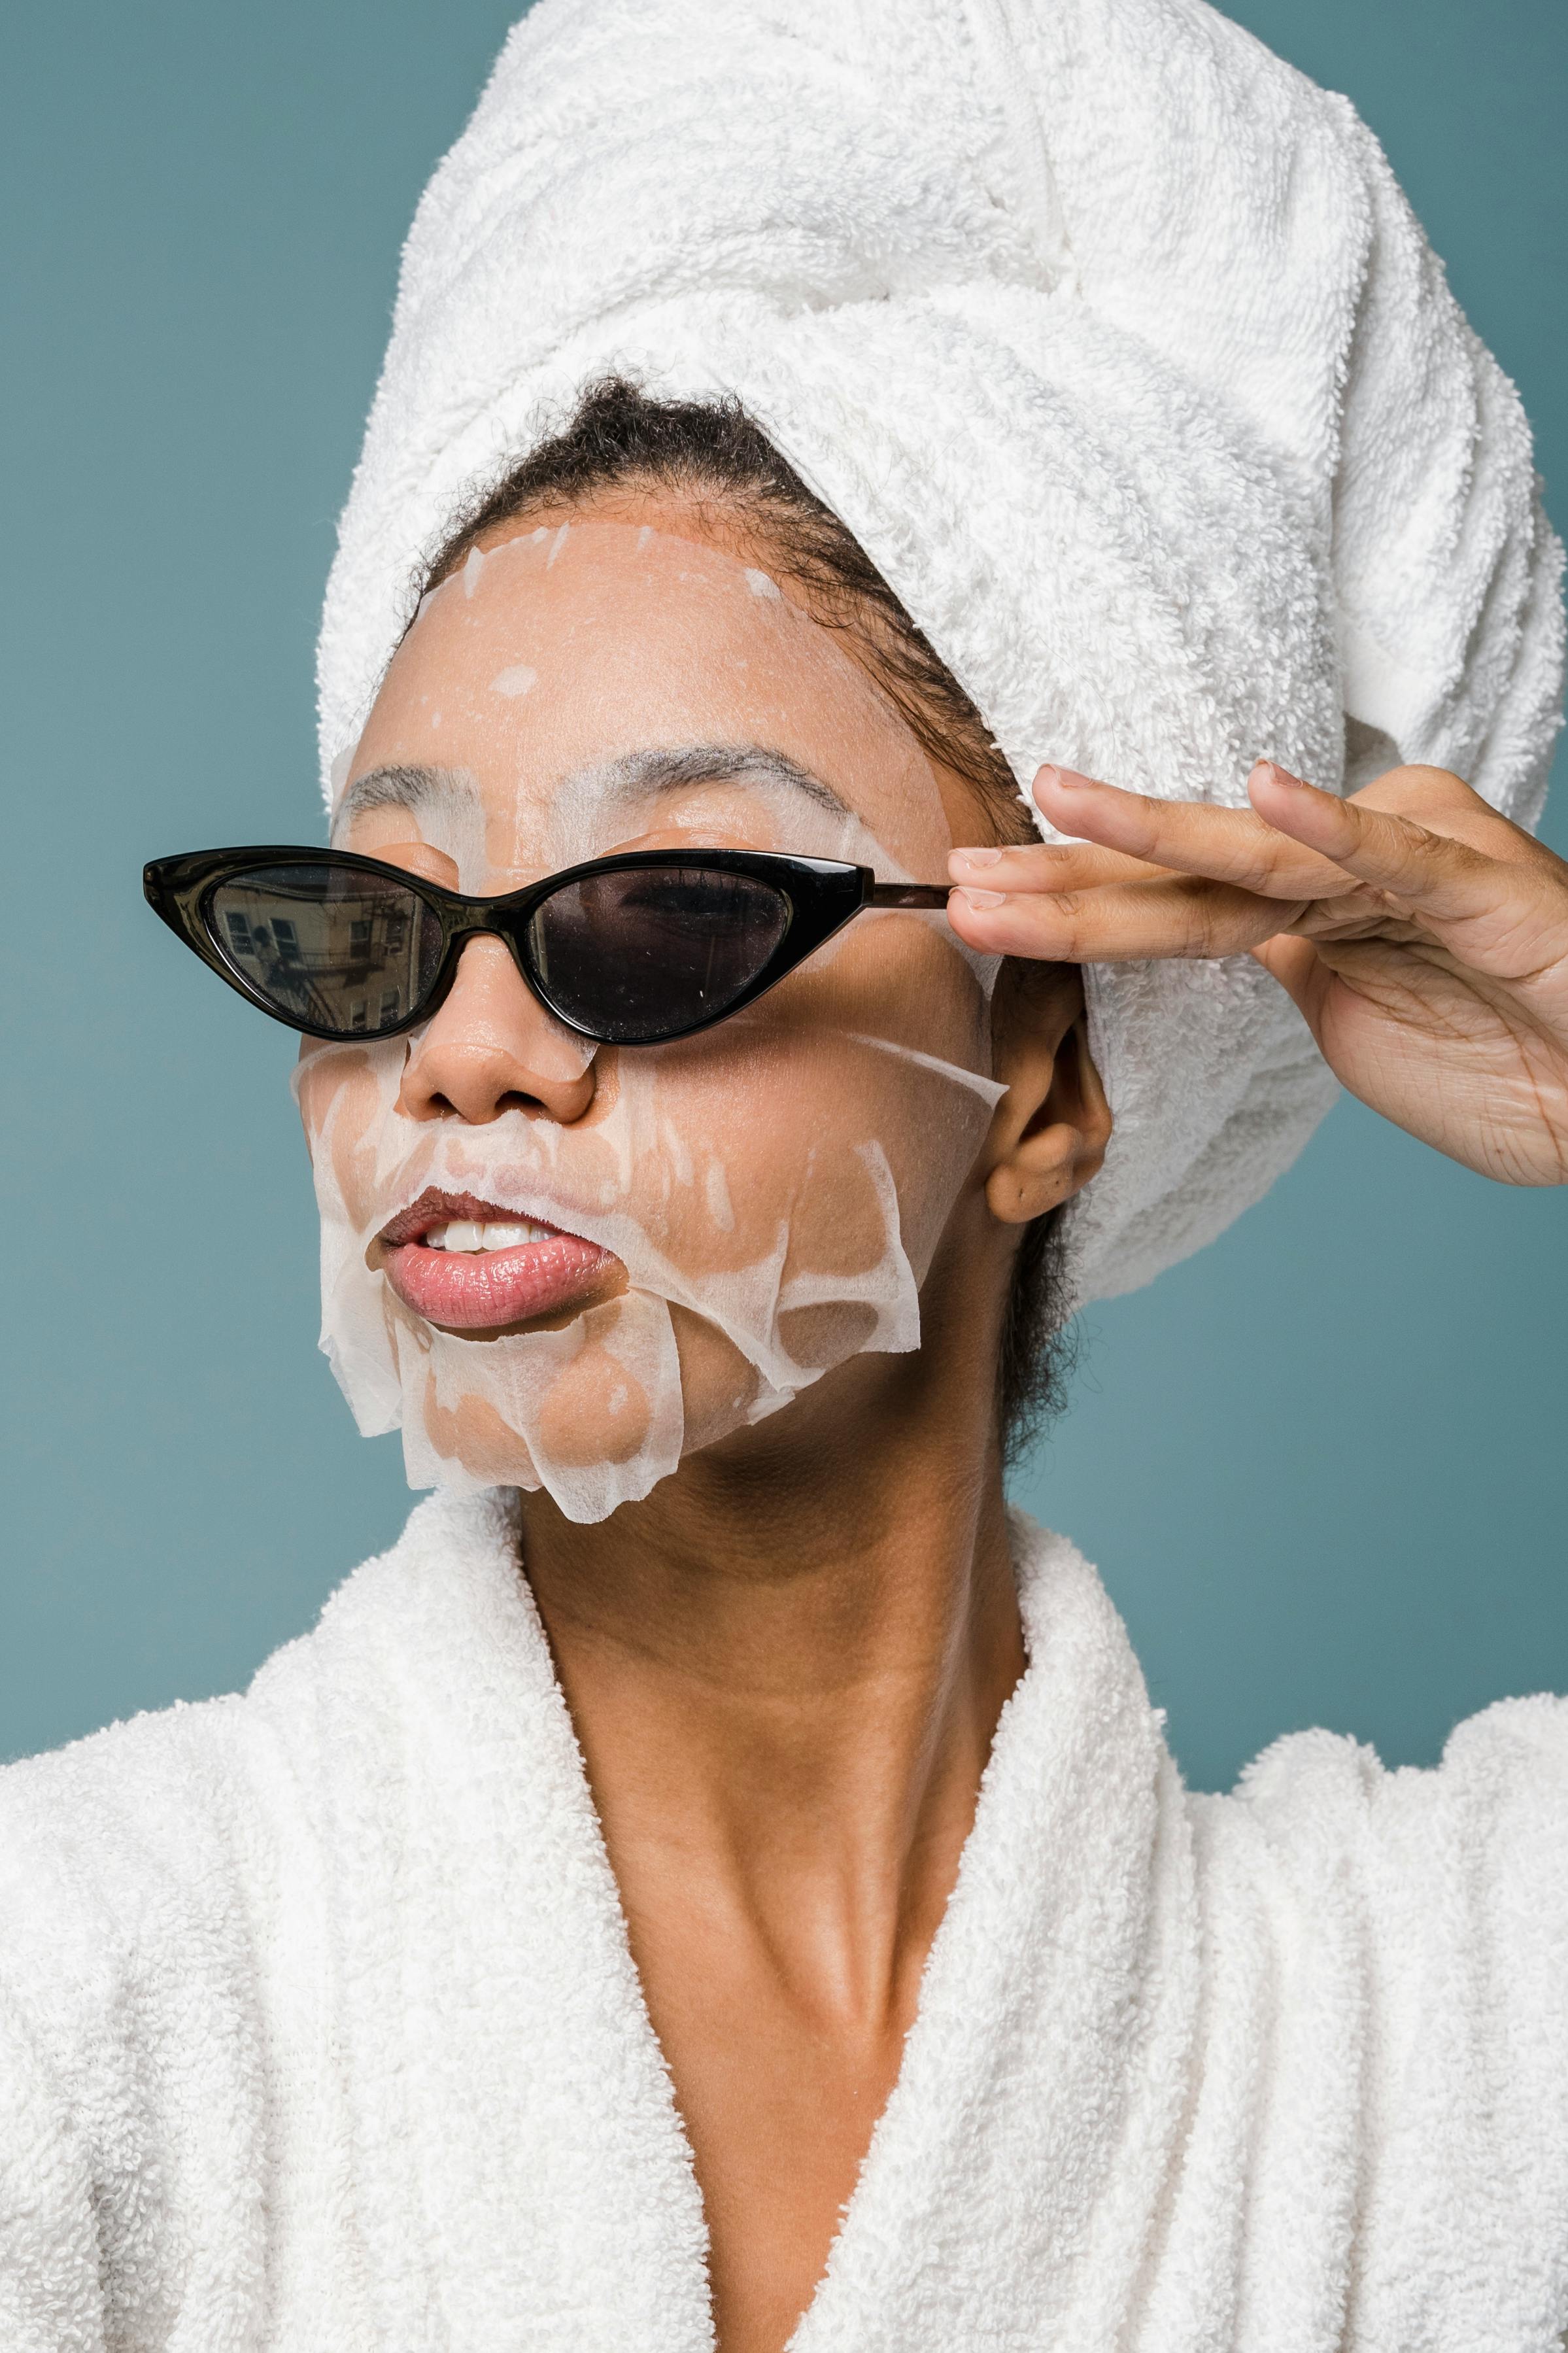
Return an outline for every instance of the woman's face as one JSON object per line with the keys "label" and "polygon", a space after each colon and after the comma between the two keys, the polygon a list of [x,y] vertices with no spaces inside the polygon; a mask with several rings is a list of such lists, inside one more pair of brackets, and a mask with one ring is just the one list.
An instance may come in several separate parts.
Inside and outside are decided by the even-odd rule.
{"label": "woman's face", "polygon": [[[545,1485],[572,1518],[595,1519],[647,1490],[688,1452],[766,1415],[851,1354],[918,1345],[919,1289],[984,1139],[1000,1089],[990,1080],[989,966],[958,944],[940,913],[865,912],[757,1004],[689,1040],[654,1048],[594,1049],[547,1014],[498,939],[470,943],[449,996],[422,1030],[365,1048],[307,1046],[297,1082],[323,1216],[324,1343],[363,1429],[401,1426],[414,1483]],[[835,633],[813,621],[765,572],[712,545],[637,522],[593,518],[519,530],[469,562],[427,599],[394,660],[348,768],[333,839],[468,893],[502,893],[578,861],[625,849],[732,847],[851,860],[888,878],[942,882],[956,824],[972,835],[975,817]]]}

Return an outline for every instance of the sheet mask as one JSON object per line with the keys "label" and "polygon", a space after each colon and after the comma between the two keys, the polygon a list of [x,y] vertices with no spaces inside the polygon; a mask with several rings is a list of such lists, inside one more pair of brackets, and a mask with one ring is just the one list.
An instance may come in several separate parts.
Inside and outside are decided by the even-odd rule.
{"label": "sheet mask", "polygon": [[[919,1345],[919,1289],[1004,1090],[990,1076],[990,1001],[998,959],[974,956],[936,912],[865,911],[754,1006],[692,1039],[664,1046],[597,1050],[536,1008],[530,1064],[542,1079],[595,1077],[592,1105],[571,1123],[522,1104],[480,1124],[400,1109],[403,1075],[425,1032],[376,1044],[308,1047],[295,1076],[321,1214],[322,1347],[365,1434],[401,1427],[411,1485],[545,1487],[571,1519],[594,1522],[648,1491],[689,1453],[770,1414],[851,1355]],[[726,844],[856,861],[887,880],[942,881],[951,833],[935,774],[910,727],[837,642],[752,565],[647,528],[594,522],[526,532],[479,556],[426,598],[346,772],[362,805],[384,791],[412,806],[420,838],[454,860],[462,890],[499,892],[617,848]],[[623,1261],[626,1288],[554,1328],[479,1338],[433,1327],[401,1302],[380,1268],[378,1234],[431,1187],[585,1237]],[[424,691],[399,691],[398,666],[432,628],[444,633]]]}

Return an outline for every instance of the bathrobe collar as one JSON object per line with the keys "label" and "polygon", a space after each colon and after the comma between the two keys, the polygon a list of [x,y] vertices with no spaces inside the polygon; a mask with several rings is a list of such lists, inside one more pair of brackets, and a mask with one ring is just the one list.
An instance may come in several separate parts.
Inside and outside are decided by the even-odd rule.
{"label": "bathrobe collar", "polygon": [[[364,2273],[387,2341],[682,2353],[711,2346],[704,2220],[690,2153],[644,2001],[577,1744],[515,1547],[514,1523],[497,1500],[436,1497],[416,1511],[400,1545],[348,1580],[309,1641],[279,1655],[255,1689],[300,1732],[300,1652],[312,1653],[313,1811],[326,1853],[352,1859],[331,1900],[336,2051],[345,2114],[374,2158],[377,2197],[358,2217]],[[1029,1665],[1001,1719],[954,1892],[932,1947],[903,2063],[816,2297],[792,2340],[792,2353],[906,2353],[910,2345],[1037,2346],[1076,2326],[1106,2327],[1108,2301],[1133,2294],[1175,2137],[1194,1984],[1191,1862],[1174,1776],[1121,1621],[1074,1548],[1016,1519],[1015,1547]]]}

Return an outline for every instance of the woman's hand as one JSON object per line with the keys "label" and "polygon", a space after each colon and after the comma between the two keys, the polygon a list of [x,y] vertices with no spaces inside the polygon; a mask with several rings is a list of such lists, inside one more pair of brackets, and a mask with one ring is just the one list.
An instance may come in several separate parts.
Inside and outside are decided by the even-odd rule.
{"label": "woman's hand", "polygon": [[952,852],[950,919],[978,950],[1066,962],[1219,956],[1249,950],[1292,996],[1337,1079],[1371,1107],[1466,1166],[1507,1183],[1542,1185],[1568,1182],[1568,864],[1489,807],[1457,776],[1433,767],[1397,767],[1344,801],[1261,762],[1248,778],[1249,811],[1149,798],[1047,766],[1036,780],[1035,797],[1049,821],[1076,839],[1065,845]]}

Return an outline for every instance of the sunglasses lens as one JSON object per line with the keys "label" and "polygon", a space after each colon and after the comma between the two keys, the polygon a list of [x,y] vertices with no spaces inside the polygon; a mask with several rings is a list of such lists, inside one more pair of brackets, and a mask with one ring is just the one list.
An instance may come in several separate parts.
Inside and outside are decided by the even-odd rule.
{"label": "sunglasses lens", "polygon": [[650,1043],[679,1034],[726,1011],[763,971],[788,931],[792,910],[783,892],[757,876],[673,863],[668,866],[615,870],[566,884],[539,906],[529,925],[528,948],[541,989],[562,1016],[607,1042]]}
{"label": "sunglasses lens", "polygon": [[286,1018],[336,1036],[375,1035],[403,1022],[426,995],[439,965],[442,934],[439,921],[417,894],[383,877],[343,867],[312,864],[257,869],[216,886],[204,904],[207,929],[224,956],[252,990]]}

